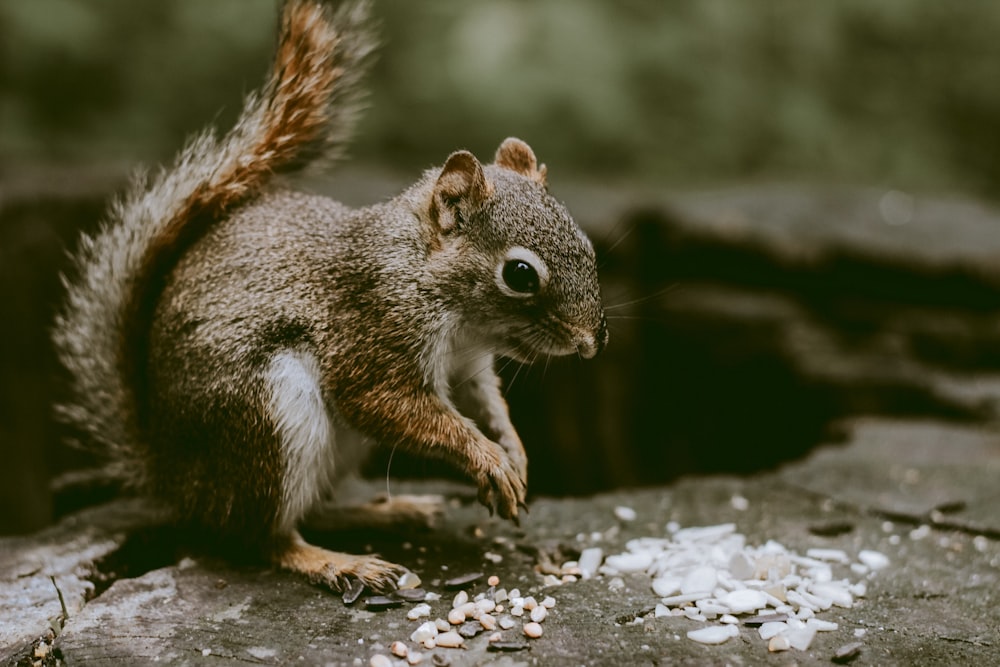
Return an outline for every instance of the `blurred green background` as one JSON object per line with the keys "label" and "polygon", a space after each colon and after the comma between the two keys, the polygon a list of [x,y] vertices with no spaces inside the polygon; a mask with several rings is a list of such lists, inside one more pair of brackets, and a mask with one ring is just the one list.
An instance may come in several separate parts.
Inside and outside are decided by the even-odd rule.
{"label": "blurred green background", "polygon": [[[558,173],[653,187],[692,187],[711,183],[786,180],[853,183],[931,192],[965,192],[996,199],[1000,192],[1000,4],[990,0],[837,0],[703,0],[679,2],[656,0],[424,0],[383,0],[376,3],[385,42],[371,82],[371,107],[352,152],[354,160],[411,171],[438,162],[456,147],[467,147],[486,158],[505,135],[522,135]],[[242,95],[260,82],[272,49],[277,0],[7,0],[0,4],[0,165],[7,172],[35,164],[121,164],[169,159],[184,137],[212,120],[224,126],[234,117]]]}
{"label": "blurred green background", "polygon": [[[845,184],[924,195],[953,193],[1000,200],[1000,9],[997,0],[691,0],[677,3],[658,0],[376,0],[384,44],[370,82],[370,106],[351,150],[351,165],[332,181],[356,204],[384,196],[457,148],[469,148],[486,160],[505,136],[521,136],[549,166],[553,192],[588,192],[595,209],[576,212],[607,225],[598,249],[618,249],[602,279],[620,303],[645,256],[648,267],[706,261],[687,245],[660,256],[661,215],[645,225],[602,217],[601,199],[611,192],[640,208],[645,194],[763,183]],[[273,48],[278,0],[0,0],[0,312],[6,325],[0,327],[0,460],[9,471],[0,490],[0,533],[34,530],[54,516],[49,476],[78,466],[77,455],[61,447],[50,414],[59,372],[46,334],[62,293],[57,276],[81,228],[94,228],[108,196],[136,163],[168,162],[187,137],[211,122],[225,130],[236,116],[243,96],[262,82]],[[718,403],[754,418],[749,433],[765,434],[776,416],[762,402],[808,395],[775,359],[773,374],[726,364],[733,346],[751,329],[725,319],[709,337],[682,313],[635,321],[636,326],[666,325],[645,337],[622,335],[602,368],[590,381],[570,382],[564,396],[536,380],[520,382],[523,431],[539,450],[552,441],[598,440],[608,448],[591,457],[557,447],[532,461],[554,470],[542,492],[578,492],[712,467],[697,457],[727,460],[711,447],[740,445],[730,432],[704,437],[700,424],[743,426],[748,420],[717,418]],[[805,425],[786,439],[801,448],[813,445],[831,413],[821,386],[815,415],[796,407]],[[634,412],[654,453],[620,447]],[[680,350],[667,384],[655,360],[673,348]],[[845,214],[822,201],[809,204],[830,214],[808,221],[820,226]],[[724,359],[714,365],[729,401],[720,400],[709,367],[717,347]],[[663,405],[675,407],[669,428],[661,435]],[[634,290],[640,297],[663,295],[643,284]],[[728,270],[733,255],[721,253],[713,261]],[[581,418],[602,414],[605,431]],[[704,355],[687,354],[685,346],[701,344]],[[768,392],[754,384],[772,377]],[[992,323],[981,337],[993,341]],[[641,231],[628,241],[629,224]]]}

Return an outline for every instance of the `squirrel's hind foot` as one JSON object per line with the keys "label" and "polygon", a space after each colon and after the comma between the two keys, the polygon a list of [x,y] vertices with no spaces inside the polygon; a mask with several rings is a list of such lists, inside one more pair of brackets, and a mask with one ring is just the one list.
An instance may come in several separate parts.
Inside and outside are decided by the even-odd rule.
{"label": "squirrel's hind foot", "polygon": [[274,553],[273,559],[276,565],[282,569],[304,575],[313,583],[325,586],[337,592],[344,592],[352,580],[359,580],[369,589],[380,592],[388,592],[396,589],[399,578],[407,571],[405,567],[385,561],[373,555],[356,555],[332,551],[308,544],[296,532],[285,545]]}

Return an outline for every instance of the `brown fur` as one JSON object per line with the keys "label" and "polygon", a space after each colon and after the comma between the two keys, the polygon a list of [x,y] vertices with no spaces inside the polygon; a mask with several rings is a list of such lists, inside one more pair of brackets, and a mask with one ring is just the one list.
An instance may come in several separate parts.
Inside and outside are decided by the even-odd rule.
{"label": "brown fur", "polygon": [[[593,248],[562,205],[549,196],[532,149],[516,138],[502,142],[495,164],[485,165],[461,150],[390,202],[354,211],[331,200],[271,187],[270,174],[302,168],[338,151],[356,108],[355,84],[372,47],[363,3],[350,3],[334,13],[320,0],[290,0],[285,4],[274,70],[260,94],[249,97],[237,126],[219,142],[206,133],[187,146],[172,169],[137,184],[113,209],[99,235],[83,239],[77,258],[79,273],[68,285],[67,304],[56,323],[55,340],[73,381],[74,400],[61,408],[66,418],[91,434],[142,489],[172,507],[179,521],[200,527],[217,539],[257,550],[278,565],[338,590],[352,577],[375,589],[389,587],[404,568],[371,557],[342,554],[307,545],[294,529],[299,520],[359,464],[372,440],[452,462],[476,482],[482,504],[515,521],[526,493],[527,459],[500,391],[493,358],[502,353],[527,362],[542,354],[594,355],[607,341]],[[356,512],[359,519],[382,524],[428,511],[409,502]],[[508,269],[545,274],[534,292],[509,282]]]}

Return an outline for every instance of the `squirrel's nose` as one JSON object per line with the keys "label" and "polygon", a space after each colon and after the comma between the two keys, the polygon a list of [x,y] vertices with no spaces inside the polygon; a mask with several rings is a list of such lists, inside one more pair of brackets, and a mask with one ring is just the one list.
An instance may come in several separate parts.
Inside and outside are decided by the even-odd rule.
{"label": "squirrel's nose", "polygon": [[606,320],[603,317],[597,331],[593,336],[589,335],[582,336],[577,345],[577,352],[584,358],[588,359],[592,358],[602,351],[606,347],[608,340],[608,333]]}

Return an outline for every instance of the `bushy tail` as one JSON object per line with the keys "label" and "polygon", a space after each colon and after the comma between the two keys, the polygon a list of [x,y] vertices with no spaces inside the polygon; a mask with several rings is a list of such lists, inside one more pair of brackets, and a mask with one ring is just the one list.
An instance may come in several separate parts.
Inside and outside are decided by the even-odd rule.
{"label": "bushy tail", "polygon": [[117,465],[122,477],[140,481],[143,473],[137,448],[142,440],[140,422],[141,363],[147,331],[160,282],[183,248],[215,221],[254,195],[276,174],[338,156],[352,131],[363,95],[359,84],[377,42],[370,27],[367,0],[351,0],[335,10],[320,0],[286,0],[282,10],[280,33],[273,69],[263,89],[247,97],[238,123],[222,140],[207,131],[191,140],[170,168],[151,176],[137,175],[127,193],[114,203],[98,234],[81,238],[72,279],[66,280],[66,305],[57,317],[53,335],[59,357],[71,375],[71,399],[57,408],[60,417],[85,432]]}

